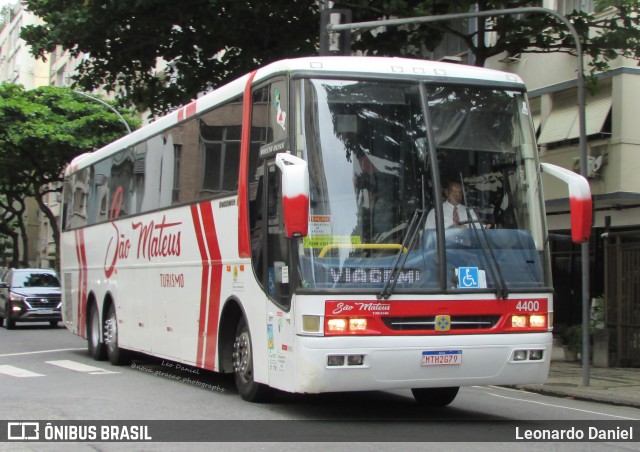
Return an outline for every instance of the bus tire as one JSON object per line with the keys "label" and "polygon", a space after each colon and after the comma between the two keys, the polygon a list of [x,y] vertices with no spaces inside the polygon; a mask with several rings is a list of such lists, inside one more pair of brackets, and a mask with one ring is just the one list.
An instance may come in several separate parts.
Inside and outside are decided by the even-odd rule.
{"label": "bus tire", "polygon": [[87,331],[88,343],[88,351],[95,361],[104,361],[107,357],[107,352],[106,345],[100,340],[100,322],[98,310],[94,305],[90,305],[88,319]]}
{"label": "bus tire", "polygon": [[453,402],[457,395],[460,387],[444,387],[442,388],[412,388],[411,391],[416,401],[421,405],[431,407],[443,407],[448,405]]}
{"label": "bus tire", "polygon": [[128,363],[130,358],[128,351],[119,347],[118,342],[118,333],[116,309],[114,304],[112,303],[109,308],[108,314],[104,324],[104,330],[103,334],[104,340],[106,346],[107,356],[112,365],[123,365]]}
{"label": "bus tire", "polygon": [[251,335],[245,318],[241,317],[236,330],[236,335],[233,347],[233,364],[235,380],[238,391],[242,399],[246,401],[259,403],[267,401],[271,395],[271,389],[267,386],[263,384],[255,382],[253,378],[253,359]]}

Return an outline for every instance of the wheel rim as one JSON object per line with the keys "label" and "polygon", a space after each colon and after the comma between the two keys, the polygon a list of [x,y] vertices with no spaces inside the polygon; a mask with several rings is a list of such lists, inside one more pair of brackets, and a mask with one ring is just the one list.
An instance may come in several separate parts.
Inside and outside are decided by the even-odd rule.
{"label": "wheel rim", "polygon": [[99,342],[99,318],[98,313],[96,309],[92,309],[91,322],[91,343],[94,348],[98,346]]}
{"label": "wheel rim", "polygon": [[233,364],[234,370],[236,374],[241,380],[244,383],[248,383],[252,381],[251,343],[248,331],[243,331],[236,339],[234,343]]}
{"label": "wheel rim", "polygon": [[112,353],[116,350],[117,344],[117,326],[116,317],[114,313],[105,321],[104,334],[104,341],[107,346],[110,353]]}

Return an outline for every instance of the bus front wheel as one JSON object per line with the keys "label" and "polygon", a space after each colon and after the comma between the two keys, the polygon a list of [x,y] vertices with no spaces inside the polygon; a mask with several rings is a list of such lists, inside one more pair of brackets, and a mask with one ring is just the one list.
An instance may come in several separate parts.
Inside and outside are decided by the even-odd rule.
{"label": "bus front wheel", "polygon": [[445,387],[443,388],[412,388],[411,390],[416,402],[424,406],[433,407],[441,407],[446,406],[453,402],[459,391],[459,387]]}
{"label": "bus front wheel", "polygon": [[238,325],[236,331],[236,335],[233,347],[233,366],[236,385],[239,393],[243,400],[254,402],[263,402],[268,400],[271,392],[269,387],[263,384],[254,381],[252,342],[250,332],[246,321],[243,316]]}

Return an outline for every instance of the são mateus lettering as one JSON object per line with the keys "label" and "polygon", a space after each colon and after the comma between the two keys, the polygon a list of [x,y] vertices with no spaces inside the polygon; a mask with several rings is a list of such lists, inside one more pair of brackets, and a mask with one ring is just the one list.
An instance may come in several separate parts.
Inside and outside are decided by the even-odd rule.
{"label": "s\u00e3o mateus lettering", "polygon": [[146,223],[141,221],[130,223],[131,230],[121,232],[116,223],[111,223],[114,229],[106,249],[104,270],[107,278],[111,277],[116,269],[118,262],[133,257],[137,260],[143,259],[150,260],[171,256],[179,256],[181,252],[181,231],[179,227],[183,222],[167,223],[164,214],[159,224],[152,220]]}

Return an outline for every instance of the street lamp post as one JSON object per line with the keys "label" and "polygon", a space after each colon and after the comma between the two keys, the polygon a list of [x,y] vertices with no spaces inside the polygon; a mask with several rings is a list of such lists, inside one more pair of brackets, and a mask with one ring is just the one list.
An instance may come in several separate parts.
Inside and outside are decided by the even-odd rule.
{"label": "street lamp post", "polygon": [[106,107],[116,114],[120,120],[124,125],[128,133],[132,132],[128,124],[122,115],[112,106],[100,99],[83,92],[77,91],[71,91],[75,94],[83,96],[91,100],[99,103]]}
{"label": "street lamp post", "polygon": [[[395,19],[343,24],[328,24],[326,28],[328,32],[372,28],[383,26],[397,26],[409,24],[428,23],[458,19],[465,19],[534,13],[550,15],[565,25],[575,41],[577,58],[577,91],[579,130],[579,156],[581,175],[587,178],[587,151],[584,81],[584,69],[582,44],[574,26],[566,17],[551,9],[539,7],[525,7],[519,8],[451,14],[400,19]],[[590,302],[589,297],[589,241],[581,244],[582,298],[582,327],[583,345],[582,354],[583,376],[583,386],[589,386],[589,358],[590,354],[589,333]]]}

